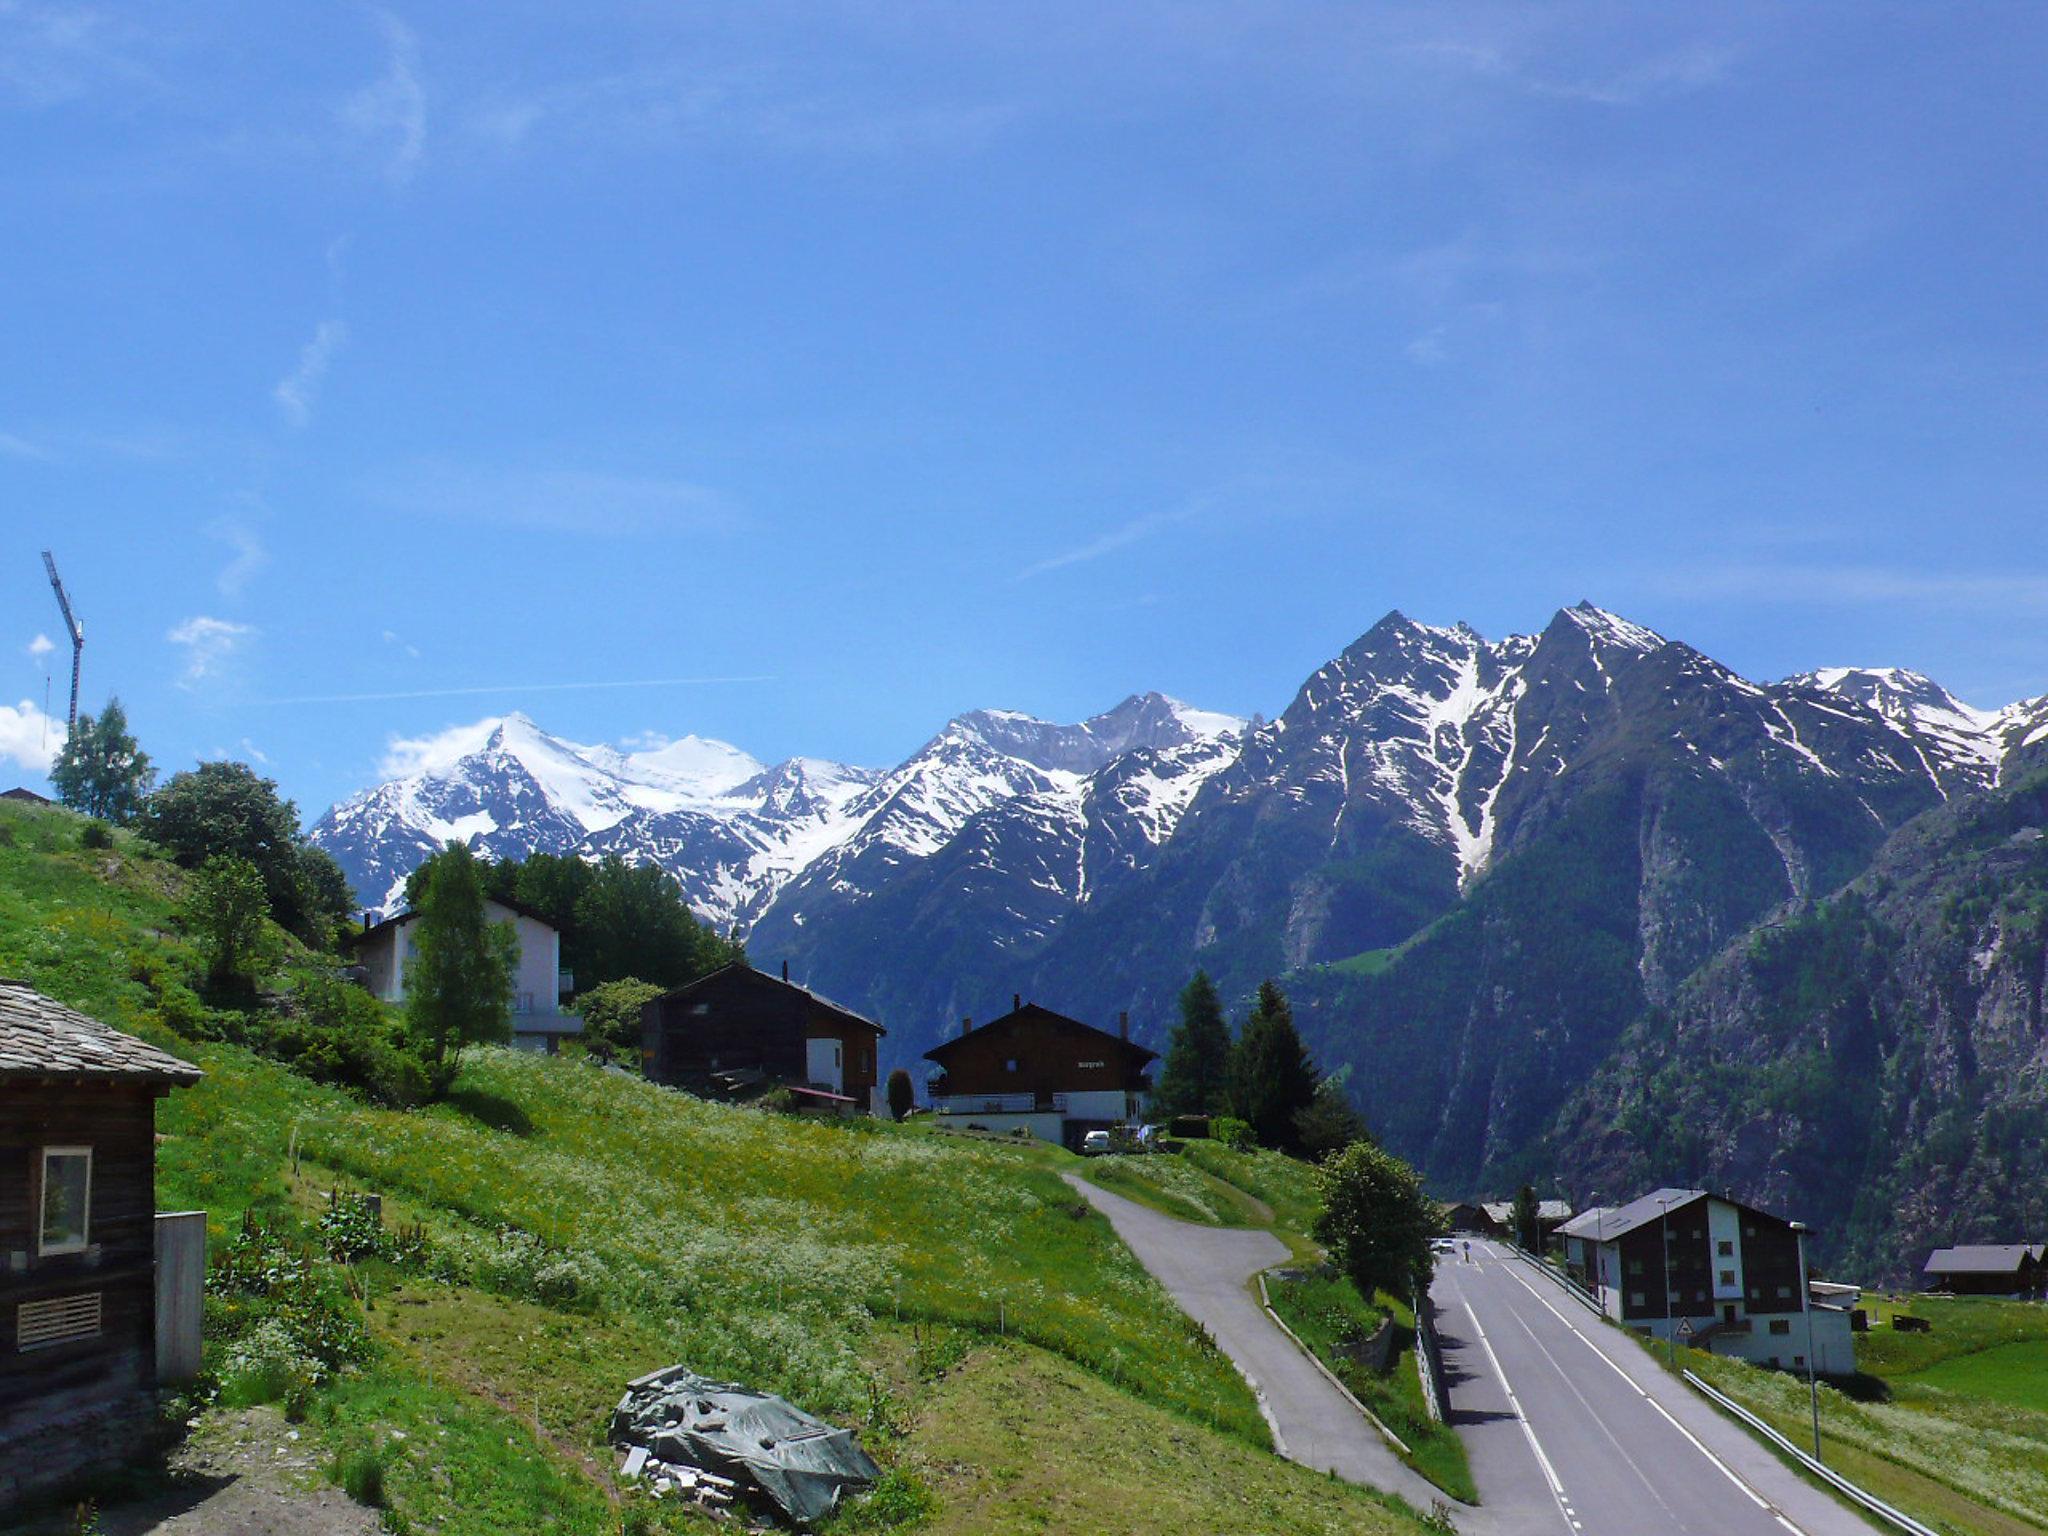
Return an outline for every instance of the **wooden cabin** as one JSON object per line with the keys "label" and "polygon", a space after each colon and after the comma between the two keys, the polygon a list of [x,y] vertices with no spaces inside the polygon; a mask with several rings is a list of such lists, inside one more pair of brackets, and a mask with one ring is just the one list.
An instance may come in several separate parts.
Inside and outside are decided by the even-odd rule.
{"label": "wooden cabin", "polygon": [[662,995],[642,1007],[643,1069],[651,1080],[711,1097],[749,1098],[775,1087],[787,1088],[804,1109],[848,1114],[871,1111],[877,1082],[879,1041],[886,1032],[881,1026],[788,979],[786,965],[779,978],[739,961]]}
{"label": "wooden cabin", "polygon": [[57,1488],[98,1466],[132,1456],[145,1445],[154,1419],[157,1382],[154,1165],[154,1112],[158,1097],[201,1076],[198,1068],[70,1009],[18,982],[0,980],[0,1511],[28,1493]]}
{"label": "wooden cabin", "polygon": [[977,1028],[963,1019],[960,1034],[925,1053],[940,1071],[927,1085],[934,1112],[954,1123],[1003,1132],[1023,1129],[1044,1140],[1078,1149],[1088,1131],[1138,1123],[1151,1087],[1147,1073],[1157,1054],[1130,1041],[1128,1015],[1121,1016],[1115,1035],[1013,995],[1012,1011]]}

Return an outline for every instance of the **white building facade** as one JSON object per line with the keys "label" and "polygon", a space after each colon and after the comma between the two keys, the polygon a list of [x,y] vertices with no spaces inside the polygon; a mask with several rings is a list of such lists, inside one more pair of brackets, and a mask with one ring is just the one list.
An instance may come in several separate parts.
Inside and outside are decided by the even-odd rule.
{"label": "white building facade", "polygon": [[[554,1053],[563,1037],[581,1034],[582,1020],[561,1008],[560,933],[536,915],[494,899],[485,900],[486,921],[511,923],[518,945],[512,996],[512,1042],[517,1048]],[[406,968],[416,952],[417,913],[405,912],[369,928],[357,943],[356,954],[367,988],[383,1002],[402,1003]]]}

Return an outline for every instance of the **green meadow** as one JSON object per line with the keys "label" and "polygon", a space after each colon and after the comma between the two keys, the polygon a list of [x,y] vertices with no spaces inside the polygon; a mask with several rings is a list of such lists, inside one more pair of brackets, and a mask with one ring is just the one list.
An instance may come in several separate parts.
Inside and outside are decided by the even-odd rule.
{"label": "green meadow", "polygon": [[[298,1076],[238,1043],[237,1019],[199,1004],[176,914],[180,873],[122,833],[111,850],[85,850],[69,814],[0,805],[0,970],[195,1061],[208,1076],[159,1104],[159,1205],[208,1210],[210,1244],[256,1286],[209,1302],[207,1402],[279,1401],[319,1439],[344,1487],[385,1507],[388,1528],[476,1536],[512,1530],[588,1534],[694,1528],[698,1518],[616,1486],[604,1429],[625,1380],[671,1362],[784,1393],[828,1419],[857,1426],[889,1474],[878,1496],[841,1516],[841,1528],[975,1533],[1054,1528],[1088,1510],[1128,1531],[1186,1531],[1207,1511],[1246,1510],[1229,1528],[1308,1532],[1420,1530],[1412,1511],[1280,1461],[1246,1384],[1059,1175],[1092,1168],[1066,1154],[865,1121],[820,1123],[701,1101],[572,1059],[476,1049],[443,1104],[392,1110]],[[1182,1215],[1246,1221],[1299,1196],[1283,1174],[1248,1157],[1236,1180],[1163,1156],[1097,1174]],[[353,1252],[322,1221],[332,1192],[381,1194],[387,1237]],[[262,1292],[280,1267],[299,1278]]]}

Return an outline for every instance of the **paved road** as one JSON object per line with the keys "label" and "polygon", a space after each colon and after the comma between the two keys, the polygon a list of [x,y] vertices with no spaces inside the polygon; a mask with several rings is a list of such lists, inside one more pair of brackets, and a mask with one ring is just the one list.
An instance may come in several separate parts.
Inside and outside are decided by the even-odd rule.
{"label": "paved road", "polygon": [[[1522,1260],[1489,1243],[1473,1241],[1471,1262],[1443,1259],[1432,1285],[1453,1416],[1467,1447],[1487,1526],[1500,1536],[1786,1536],[1870,1536],[1873,1527],[1798,1479],[1759,1444],[1659,1366],[1633,1340],[1614,1331]],[[1460,1518],[1460,1526],[1477,1531],[1482,1523]]]}
{"label": "paved road", "polygon": [[[1368,1423],[1269,1318],[1258,1301],[1251,1277],[1288,1259],[1288,1249],[1268,1232],[1207,1227],[1169,1218],[1069,1174],[1066,1181],[1107,1216],[1117,1232],[1189,1315],[1201,1323],[1251,1382],[1272,1427],[1280,1454],[1314,1469],[1398,1494],[1423,1511],[1444,1495],[1398,1460]],[[1473,1529],[1460,1514],[1460,1529]]]}

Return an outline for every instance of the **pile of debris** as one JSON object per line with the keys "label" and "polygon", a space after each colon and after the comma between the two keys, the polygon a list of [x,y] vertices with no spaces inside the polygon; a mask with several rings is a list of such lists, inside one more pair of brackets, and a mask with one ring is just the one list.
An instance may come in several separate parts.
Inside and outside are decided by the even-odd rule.
{"label": "pile of debris", "polygon": [[610,1440],[627,1451],[622,1476],[648,1480],[658,1497],[674,1492],[713,1512],[728,1512],[737,1497],[760,1496],[795,1524],[808,1526],[833,1512],[846,1494],[871,1487],[881,1469],[859,1446],[853,1431],[827,1425],[781,1398],[699,1376],[679,1365],[632,1381],[613,1415]]}

